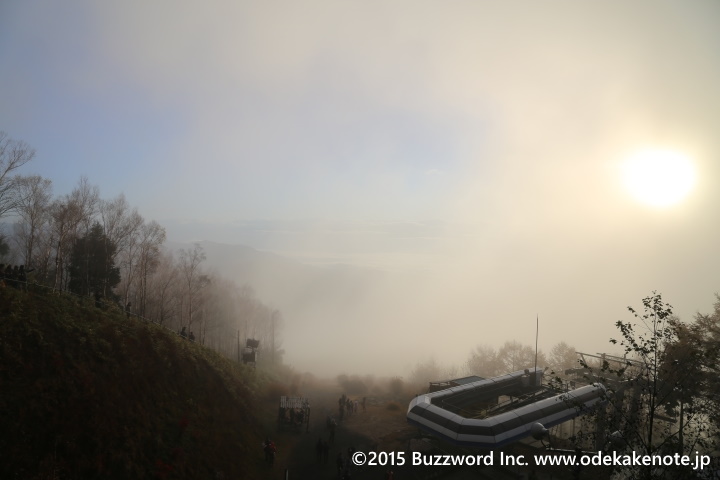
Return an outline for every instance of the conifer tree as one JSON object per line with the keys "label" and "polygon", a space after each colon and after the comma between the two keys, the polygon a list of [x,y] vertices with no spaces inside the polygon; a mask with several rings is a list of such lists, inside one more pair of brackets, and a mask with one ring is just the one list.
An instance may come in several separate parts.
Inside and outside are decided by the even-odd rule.
{"label": "conifer tree", "polygon": [[94,223],[87,235],[76,240],[72,248],[69,272],[70,276],[69,288],[72,292],[82,295],[93,295],[107,297],[112,295],[112,290],[120,281],[120,273],[113,260],[117,247],[105,234],[100,224]]}

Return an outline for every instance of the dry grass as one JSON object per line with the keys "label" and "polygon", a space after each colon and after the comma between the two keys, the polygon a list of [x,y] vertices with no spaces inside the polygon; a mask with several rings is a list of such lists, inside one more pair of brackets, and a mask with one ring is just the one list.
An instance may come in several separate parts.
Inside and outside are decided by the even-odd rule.
{"label": "dry grass", "polygon": [[106,312],[64,296],[29,293],[8,288],[0,290],[0,450],[4,454],[0,466],[0,478],[211,478],[220,471],[227,478],[260,478],[252,464],[237,462],[238,456],[252,455],[262,436],[255,415],[255,394],[260,388],[259,376],[199,345],[191,343],[164,329],[111,312]]}

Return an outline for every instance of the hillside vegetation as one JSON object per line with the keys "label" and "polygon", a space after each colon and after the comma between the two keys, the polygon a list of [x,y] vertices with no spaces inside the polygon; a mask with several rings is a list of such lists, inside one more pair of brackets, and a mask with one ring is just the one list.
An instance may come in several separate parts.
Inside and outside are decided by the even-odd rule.
{"label": "hillside vegetation", "polygon": [[0,478],[36,479],[221,478],[228,479],[261,477],[259,447],[262,440],[261,428],[254,415],[256,394],[261,383],[255,372],[238,365],[201,346],[190,342],[163,328],[123,315],[119,310],[99,310],[92,302],[65,295],[21,291],[7,287],[0,290]]}

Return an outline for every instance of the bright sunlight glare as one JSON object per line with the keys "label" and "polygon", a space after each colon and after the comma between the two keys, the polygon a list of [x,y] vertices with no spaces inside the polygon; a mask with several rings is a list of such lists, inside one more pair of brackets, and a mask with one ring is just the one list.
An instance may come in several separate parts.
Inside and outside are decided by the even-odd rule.
{"label": "bright sunlight glare", "polygon": [[691,160],[685,155],[677,152],[666,150],[645,150],[637,153],[629,157],[624,165],[624,176],[625,186],[634,197],[643,203],[658,207],[666,207],[676,204],[685,198],[695,186],[696,180],[695,168]]}

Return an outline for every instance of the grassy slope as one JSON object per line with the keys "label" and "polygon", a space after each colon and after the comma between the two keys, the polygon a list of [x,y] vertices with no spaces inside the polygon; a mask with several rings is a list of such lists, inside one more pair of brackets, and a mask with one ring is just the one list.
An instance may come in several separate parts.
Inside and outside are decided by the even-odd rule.
{"label": "grassy slope", "polygon": [[21,292],[11,288],[0,289],[0,449],[3,459],[0,463],[0,478],[47,479],[104,478],[215,478],[218,471],[226,479],[262,477],[257,458],[262,435],[253,414],[258,381],[255,374],[220,357],[209,350],[184,340],[162,328],[125,317],[118,312],[106,312],[67,296]]}

